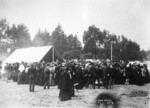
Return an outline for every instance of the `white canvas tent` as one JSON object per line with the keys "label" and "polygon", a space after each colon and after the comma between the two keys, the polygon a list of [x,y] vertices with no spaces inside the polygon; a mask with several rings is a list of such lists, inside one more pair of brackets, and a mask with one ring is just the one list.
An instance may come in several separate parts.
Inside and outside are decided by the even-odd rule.
{"label": "white canvas tent", "polygon": [[45,46],[43,47],[36,47],[24,48],[15,50],[5,61],[4,59],[4,63],[14,63],[19,62],[19,63],[23,61],[24,62],[30,63],[34,62],[38,62],[43,61],[43,60],[47,62],[51,62],[54,57],[55,61],[56,59],[62,61],[62,59],[59,55],[56,50],[52,50],[53,48],[53,46]]}

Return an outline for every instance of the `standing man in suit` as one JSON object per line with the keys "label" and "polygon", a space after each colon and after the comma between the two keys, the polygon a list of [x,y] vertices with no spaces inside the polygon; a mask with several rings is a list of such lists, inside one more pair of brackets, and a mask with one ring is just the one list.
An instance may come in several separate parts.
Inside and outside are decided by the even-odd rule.
{"label": "standing man in suit", "polygon": [[36,75],[36,70],[33,64],[31,64],[31,66],[28,71],[29,81],[29,90],[30,92],[34,92],[35,83]]}
{"label": "standing man in suit", "polygon": [[49,82],[50,74],[49,65],[48,63],[44,70],[44,89],[46,89],[46,85],[47,86],[49,90],[50,86]]}

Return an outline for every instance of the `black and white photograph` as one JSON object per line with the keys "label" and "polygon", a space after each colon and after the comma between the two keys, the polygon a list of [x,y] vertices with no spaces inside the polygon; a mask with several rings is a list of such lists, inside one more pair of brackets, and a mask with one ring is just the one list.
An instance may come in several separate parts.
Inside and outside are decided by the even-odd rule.
{"label": "black and white photograph", "polygon": [[0,0],[0,108],[150,108],[150,0]]}

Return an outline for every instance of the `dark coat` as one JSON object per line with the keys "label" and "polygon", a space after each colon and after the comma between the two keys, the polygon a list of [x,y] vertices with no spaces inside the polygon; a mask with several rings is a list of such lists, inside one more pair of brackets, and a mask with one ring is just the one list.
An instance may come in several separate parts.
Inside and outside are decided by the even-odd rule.
{"label": "dark coat", "polygon": [[61,74],[61,70],[59,66],[58,65],[55,69],[56,76],[55,77],[55,83],[58,84],[59,83],[59,79]]}
{"label": "dark coat", "polygon": [[49,80],[50,72],[48,68],[45,68],[44,71],[44,78],[45,80]]}
{"label": "dark coat", "polygon": [[71,86],[71,81],[70,76],[66,73],[62,73],[59,80],[58,88],[63,90],[67,90],[71,89],[72,85]]}
{"label": "dark coat", "polygon": [[108,67],[104,67],[102,68],[103,76],[104,77],[110,77],[111,73],[111,69]]}
{"label": "dark coat", "polygon": [[60,90],[59,94],[59,98],[62,102],[63,101],[71,99],[72,95],[72,91],[71,88],[72,90],[71,80],[69,74],[65,73],[62,73],[60,76],[58,87]]}
{"label": "dark coat", "polygon": [[29,78],[36,78],[36,69],[34,67],[30,67],[28,71],[28,74]]}
{"label": "dark coat", "polygon": [[22,84],[22,73],[20,71],[18,74],[17,84]]}
{"label": "dark coat", "polygon": [[96,78],[102,78],[103,76],[102,69],[95,69]]}

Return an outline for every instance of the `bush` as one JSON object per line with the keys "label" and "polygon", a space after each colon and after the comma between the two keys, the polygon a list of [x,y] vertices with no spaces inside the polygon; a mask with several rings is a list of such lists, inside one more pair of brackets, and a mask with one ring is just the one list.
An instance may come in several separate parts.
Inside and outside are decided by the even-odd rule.
{"label": "bush", "polygon": [[72,50],[70,51],[64,52],[63,57],[63,58],[67,60],[74,59],[80,59],[81,51],[77,50]]}
{"label": "bush", "polygon": [[63,54],[63,58],[67,60],[71,59],[71,55],[70,51],[65,52]]}
{"label": "bush", "polygon": [[83,54],[81,58],[84,59],[93,59],[93,55],[90,53],[86,53],[84,54]]}
{"label": "bush", "polygon": [[132,91],[130,95],[130,97],[144,97],[148,95],[149,93],[147,91],[139,90],[135,90],[137,91]]}

